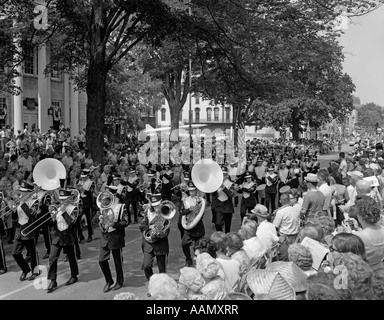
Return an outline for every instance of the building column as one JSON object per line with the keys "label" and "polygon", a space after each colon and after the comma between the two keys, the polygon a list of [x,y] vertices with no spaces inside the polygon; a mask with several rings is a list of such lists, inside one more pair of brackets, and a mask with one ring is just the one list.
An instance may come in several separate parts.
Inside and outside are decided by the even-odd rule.
{"label": "building column", "polygon": [[70,83],[70,97],[71,95],[70,102],[70,115],[71,113],[70,119],[70,123],[71,123],[70,127],[71,137],[77,136],[79,133],[79,105],[78,107],[79,100],[78,91],[75,90],[75,86],[72,80]]}
{"label": "building column", "polygon": [[64,81],[64,100],[63,104],[64,116],[64,124],[65,128],[70,128],[70,89],[71,91],[70,84],[69,75],[65,73],[63,83]]}
{"label": "building column", "polygon": [[41,133],[46,133],[49,129],[51,125],[52,125],[48,115],[48,110],[51,106],[50,81],[50,76],[46,77],[44,73],[44,69],[46,68],[47,62],[47,49],[45,44],[38,49],[38,126]]}
{"label": "building column", "polygon": [[[23,69],[21,61],[15,68],[19,76],[15,78],[15,86],[20,88],[21,90],[19,95],[13,95],[13,116],[14,130],[14,134],[17,135],[19,130],[22,132],[24,128],[23,125]],[[20,46],[19,40],[18,36],[14,38],[14,43],[18,51],[15,56],[15,62],[20,60],[19,56],[22,50]],[[14,19],[14,25],[16,22]]]}

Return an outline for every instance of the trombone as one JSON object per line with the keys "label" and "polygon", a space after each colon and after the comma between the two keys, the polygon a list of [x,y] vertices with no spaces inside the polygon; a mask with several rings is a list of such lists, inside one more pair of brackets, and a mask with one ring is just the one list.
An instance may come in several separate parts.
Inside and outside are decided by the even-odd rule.
{"label": "trombone", "polygon": [[21,232],[22,236],[26,236],[38,229],[52,218],[52,216],[58,217],[57,216],[58,214],[63,212],[67,206],[71,204],[75,206],[77,206],[80,199],[80,193],[78,190],[74,189],[73,188],[71,196],[69,197],[61,203],[59,207],[57,207],[54,205],[50,205],[49,207],[49,211],[34,221],[24,229]]}
{"label": "trombone", "polygon": [[[42,190],[42,188],[40,187],[35,187],[34,190],[20,198],[16,200],[9,206],[7,202],[5,202],[5,199],[3,199],[6,205],[7,206],[0,210],[1,216],[0,214],[0,218],[2,218],[12,211],[15,211],[18,206],[24,203],[30,199],[36,198],[37,200],[37,195],[40,190]],[[7,210],[4,212],[2,211]],[[8,209],[8,210],[5,209],[9,208]]]}

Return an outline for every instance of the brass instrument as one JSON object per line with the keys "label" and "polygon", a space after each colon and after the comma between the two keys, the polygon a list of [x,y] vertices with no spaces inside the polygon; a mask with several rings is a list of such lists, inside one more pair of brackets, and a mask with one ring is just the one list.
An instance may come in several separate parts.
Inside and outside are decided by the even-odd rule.
{"label": "brass instrument", "polygon": [[212,193],[218,190],[221,186],[223,182],[223,172],[221,168],[218,163],[210,159],[201,159],[195,163],[192,169],[191,174],[191,178],[195,185],[197,189],[205,193]]}
{"label": "brass instrument", "polygon": [[[48,209],[49,211],[34,221],[24,229],[21,232],[22,235],[25,236],[38,229],[52,218],[53,220],[57,220],[57,217],[66,211],[70,214],[69,215],[73,222],[75,222],[78,216],[78,210],[77,208],[79,203],[80,195],[79,191],[75,189],[71,190],[72,194],[66,199],[57,207],[56,205],[49,205]],[[60,231],[64,230],[69,226],[67,226]],[[49,199],[45,199],[46,202]]]}
{"label": "brass instrument", "polygon": [[[33,177],[35,182],[38,186],[33,193],[35,195],[35,199],[30,196],[26,202],[31,202],[32,206],[41,201],[52,201],[52,197],[48,198],[47,191],[51,191],[56,189],[60,187],[60,179],[65,179],[66,175],[66,171],[64,166],[59,160],[51,158],[47,158],[38,162],[35,167],[33,171]],[[22,236],[26,236],[37,229],[41,227],[42,224],[51,219],[51,215],[49,211],[48,213],[40,217],[25,228],[21,232]]]}
{"label": "brass instrument", "polygon": [[96,200],[97,205],[100,210],[100,215],[98,216],[99,220],[99,225],[100,229],[104,232],[108,232],[108,231],[112,226],[115,221],[115,215],[114,208],[115,210],[118,204],[115,201],[115,195],[113,194],[109,191],[104,191],[99,194]]}
{"label": "brass instrument", "polygon": [[187,197],[184,201],[184,205],[186,209],[188,209],[192,208],[190,214],[186,215],[183,216],[181,221],[182,225],[182,226],[185,230],[189,230],[193,229],[202,218],[205,210],[206,204],[206,202],[204,198],[200,197]]}
{"label": "brass instrument", "polygon": [[149,230],[143,233],[145,240],[150,243],[152,243],[156,240],[153,238],[162,238],[166,236],[168,231],[170,227],[170,223],[171,219],[175,216],[176,212],[176,207],[173,201],[165,200],[160,203],[160,205],[156,208],[157,214],[149,223]]}
{"label": "brass instrument", "polygon": [[33,191],[30,192],[24,195],[20,198],[14,201],[8,206],[8,210],[7,211],[7,206],[0,210],[1,216],[0,214],[0,218],[2,218],[12,211],[16,210],[18,206],[22,205],[23,203],[27,203],[30,208],[38,201],[38,194],[41,190],[41,187],[36,186]]}

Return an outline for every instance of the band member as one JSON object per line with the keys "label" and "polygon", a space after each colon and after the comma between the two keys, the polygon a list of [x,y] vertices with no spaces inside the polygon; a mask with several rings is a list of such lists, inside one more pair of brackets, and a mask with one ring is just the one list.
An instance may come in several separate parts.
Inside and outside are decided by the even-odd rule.
{"label": "band member", "polygon": [[188,184],[190,180],[190,173],[186,171],[183,175],[181,184],[178,187],[178,191],[180,199],[179,203],[178,212],[179,212],[178,219],[178,228],[180,232],[181,238],[182,239],[183,239],[184,229],[182,226],[181,222],[182,218],[182,213],[183,201],[189,194],[188,188]]}
{"label": "band member", "polygon": [[[31,232],[22,232],[28,229],[27,228],[35,219],[39,205],[37,200],[29,198],[26,202],[21,203],[12,214],[12,217],[17,220],[15,235],[12,251],[13,257],[21,269],[22,273],[19,279],[22,281],[26,280],[29,272],[33,272],[32,273],[28,280],[33,280],[40,274],[37,268],[38,264],[38,256],[35,245],[36,230]],[[34,186],[23,181],[20,186],[19,192],[24,196],[31,194],[34,189]],[[23,257],[22,252],[25,246],[26,247],[30,257],[30,267]]]}
{"label": "band member", "polygon": [[224,227],[226,233],[230,232],[232,216],[234,212],[233,201],[232,203],[233,194],[233,190],[232,183],[228,177],[228,173],[227,169],[223,169],[223,183],[221,187],[217,191],[217,198],[215,202],[212,206],[215,206],[216,215],[216,219],[215,223],[216,231],[222,231]]}
{"label": "band member", "polygon": [[[264,166],[263,161],[260,157],[256,161],[256,166],[254,169],[255,174],[256,178],[256,185],[259,186],[265,184],[266,167]],[[260,196],[260,200],[263,205],[264,203],[264,199],[266,198],[261,198]],[[258,199],[259,195],[259,194],[256,190],[256,199]]]}
{"label": "band member", "polygon": [[[49,230],[49,221],[47,221],[37,230],[36,235],[36,239],[35,243],[37,244],[40,232],[43,234],[45,247],[46,247],[46,254],[41,258],[44,259],[48,259],[50,254],[51,246],[51,238]],[[37,219],[41,218],[41,217],[46,215],[49,211],[48,208],[51,203],[51,197],[48,193],[42,200],[40,205],[40,209],[37,215]]]}
{"label": "band member", "polygon": [[[57,288],[57,264],[62,248],[66,253],[69,261],[71,277],[64,285],[71,285],[77,282],[79,273],[77,261],[75,255],[75,244],[77,240],[74,236],[74,232],[70,229],[74,227],[77,214],[75,213],[78,209],[75,204],[69,204],[65,206],[62,202],[56,209],[51,209],[51,215],[52,219],[50,224],[52,241],[51,250],[49,257],[49,262],[48,279],[51,280],[47,290],[48,294],[52,292]],[[72,192],[64,189],[59,189],[59,200],[64,201],[71,197]]]}
{"label": "band member", "polygon": [[[83,169],[79,178],[83,179],[79,183],[79,191],[81,192],[82,208],[82,214],[84,214],[86,218],[87,224],[88,235],[87,242],[92,242],[93,238],[92,213],[93,201],[93,195],[95,184],[89,177],[90,173],[90,169]],[[81,224],[81,217],[78,217],[77,222],[78,231],[79,235],[79,240],[82,241],[86,238],[83,235]]]}
{"label": "band member", "polygon": [[277,189],[278,177],[276,173],[275,172],[275,168],[274,166],[270,166],[267,173],[265,178],[266,184],[265,192],[266,194],[266,206],[269,210],[271,204],[271,211],[273,212],[276,208],[276,199]]}
{"label": "band member", "polygon": [[169,175],[168,173],[164,173],[162,176],[162,180],[161,189],[162,200],[167,200],[172,201],[172,192],[173,184],[172,179],[173,175]]}
{"label": "band member", "polygon": [[[278,177],[279,183],[278,181],[277,189],[279,190],[283,187],[287,185],[288,185],[290,177],[289,174],[289,170],[286,165],[285,161],[281,162],[280,163],[280,164],[278,172]],[[279,194],[279,200],[281,196],[281,195],[280,191]]]}
{"label": "band member", "polygon": [[125,204],[128,215],[128,224],[132,223],[131,214],[131,208],[132,206],[133,216],[133,223],[136,224],[138,223],[138,212],[137,203],[139,199],[139,193],[137,189],[137,185],[138,186],[140,181],[138,175],[137,177],[135,168],[131,168],[130,170],[128,179],[126,183],[127,186],[125,200]]}
{"label": "band member", "polygon": [[[125,204],[120,202],[119,198],[115,196],[113,200],[114,201],[110,209],[103,209],[103,206],[109,206],[112,199],[107,198],[105,197],[100,200],[101,213],[99,219],[99,224],[101,232],[101,237],[99,259],[99,264],[107,284],[102,288],[104,293],[109,292],[111,290],[119,290],[124,284],[124,276],[122,264],[122,249],[125,245],[125,228],[128,224],[126,207]],[[116,283],[113,287],[114,282],[112,276],[108,261],[110,258],[111,251],[113,256],[116,273]],[[107,189],[116,196],[118,188],[115,186],[108,186]],[[105,214],[105,213],[112,209],[113,215]]]}
{"label": "band member", "polygon": [[158,208],[161,202],[161,194],[157,193],[150,197],[150,201],[140,225],[140,230],[143,234],[142,249],[144,255],[142,268],[148,281],[153,273],[153,262],[155,257],[156,257],[159,273],[166,273],[167,258],[169,253],[169,246],[168,237],[170,229],[165,227],[160,233],[157,233],[155,227],[157,222],[161,222],[160,212],[159,212]]}
{"label": "band member", "polygon": [[247,173],[246,171],[245,176],[244,175],[245,180],[240,187],[239,191],[237,192],[242,194],[242,197],[240,209],[241,222],[241,224],[243,220],[247,213],[250,213],[257,203],[255,194],[254,193],[256,189],[256,184],[252,179],[252,173],[248,171]]}
{"label": "band member", "polygon": [[[193,267],[193,261],[190,250],[191,245],[196,242],[200,239],[205,236],[205,230],[202,218],[201,218],[194,228],[188,230],[184,229],[182,240],[182,249],[186,259],[186,267]],[[182,202],[181,216],[185,216],[188,217],[198,205],[201,201],[201,198],[197,196],[197,191],[196,187],[191,180],[188,185],[189,196],[185,197]]]}

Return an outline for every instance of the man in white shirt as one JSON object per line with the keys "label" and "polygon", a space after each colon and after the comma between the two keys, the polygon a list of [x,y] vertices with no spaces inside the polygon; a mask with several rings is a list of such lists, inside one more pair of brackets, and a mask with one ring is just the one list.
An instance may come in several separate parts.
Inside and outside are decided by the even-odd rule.
{"label": "man in white shirt", "polygon": [[340,152],[339,155],[340,161],[339,170],[341,173],[343,178],[347,176],[347,171],[348,165],[345,159],[345,154],[344,152]]}
{"label": "man in white shirt", "polygon": [[349,198],[348,202],[344,205],[340,205],[339,207],[341,211],[346,212],[348,213],[351,206],[354,205],[356,196],[357,194],[356,186],[357,182],[363,179],[363,175],[361,172],[357,171],[352,171],[354,172],[348,172],[347,174],[349,177],[349,181],[350,185],[347,188]]}
{"label": "man in white shirt", "polygon": [[33,161],[32,157],[28,154],[27,150],[23,149],[22,148],[22,152],[18,160],[18,163],[20,168],[24,168],[27,172],[32,172]]}
{"label": "man in white shirt", "polygon": [[272,248],[279,240],[275,226],[267,220],[269,216],[267,207],[258,203],[251,212],[257,216],[258,222],[258,226],[257,230],[256,235],[261,242],[262,242],[266,249]]}
{"label": "man in white shirt", "polygon": [[281,243],[285,241],[289,244],[294,243],[299,232],[300,224],[300,212],[296,207],[291,206],[290,201],[289,194],[285,193],[281,195],[280,202],[282,206],[277,211],[275,217],[273,221],[273,225],[278,229],[280,237],[282,238],[280,241]]}
{"label": "man in white shirt", "polygon": [[71,156],[71,150],[67,149],[66,152],[65,156],[63,157],[61,161],[65,167],[68,173],[72,167],[73,165],[73,160]]}
{"label": "man in white shirt", "polygon": [[332,193],[332,189],[330,187],[327,182],[329,175],[328,171],[325,169],[320,169],[317,173],[317,174],[319,181],[317,187],[318,185],[318,190],[322,192],[324,194],[325,198],[324,204],[323,211],[326,211],[330,217],[332,217],[331,210]]}

